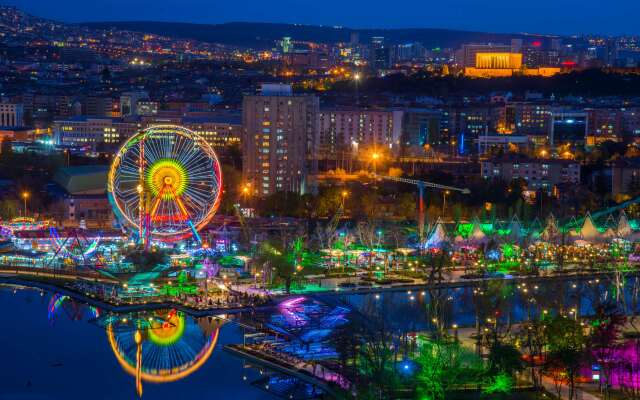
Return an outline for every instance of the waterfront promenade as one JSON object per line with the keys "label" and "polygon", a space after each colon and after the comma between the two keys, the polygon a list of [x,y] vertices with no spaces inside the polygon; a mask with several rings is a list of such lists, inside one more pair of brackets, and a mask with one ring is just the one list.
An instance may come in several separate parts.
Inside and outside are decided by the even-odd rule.
{"label": "waterfront promenade", "polygon": [[[37,288],[45,291],[61,293],[108,311],[119,313],[134,312],[158,309],[177,309],[195,317],[246,312],[268,309],[284,298],[294,295],[312,295],[335,296],[376,294],[390,292],[408,292],[432,289],[458,288],[475,286],[487,281],[499,279],[517,283],[543,284],[547,281],[572,279],[585,280],[611,275],[613,271],[589,272],[570,272],[533,276],[494,277],[467,279],[455,274],[449,274],[441,281],[432,284],[416,278],[413,283],[395,283],[380,285],[360,285],[356,283],[349,287],[345,288],[339,286],[340,282],[352,282],[353,278],[325,282],[323,290],[314,289],[313,291],[295,290],[290,293],[260,289],[251,284],[229,284],[229,289],[237,300],[221,304],[199,301],[197,296],[151,296],[147,298],[137,299],[106,294],[104,290],[94,290],[108,284],[110,287],[122,285],[119,281],[103,277],[96,272],[66,273],[58,271],[18,269],[14,267],[4,268],[0,266],[0,284],[23,286]],[[631,271],[625,274],[635,274],[639,271]]]}

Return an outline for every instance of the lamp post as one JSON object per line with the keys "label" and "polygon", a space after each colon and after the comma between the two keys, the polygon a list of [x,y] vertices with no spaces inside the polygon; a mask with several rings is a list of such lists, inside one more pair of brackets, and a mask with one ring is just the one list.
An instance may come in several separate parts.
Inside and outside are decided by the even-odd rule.
{"label": "lamp post", "polygon": [[353,77],[354,78],[355,88],[356,105],[359,105],[359,94],[358,87],[361,76],[359,72],[356,72]]}
{"label": "lamp post", "polygon": [[450,192],[449,190],[445,190],[444,192],[443,190],[443,199],[442,214],[443,219],[445,215],[446,205],[446,196],[450,194]]}
{"label": "lamp post", "polygon": [[377,161],[380,159],[381,155],[377,151],[373,151],[371,158],[372,157],[374,173],[375,175],[377,172]]}
{"label": "lamp post", "polygon": [[246,202],[247,197],[250,195],[250,183],[245,183],[241,189],[242,195]]}
{"label": "lamp post", "polygon": [[25,191],[21,194],[24,204],[24,212],[23,216],[26,217],[27,215],[27,199],[29,198],[30,194],[29,192]]}

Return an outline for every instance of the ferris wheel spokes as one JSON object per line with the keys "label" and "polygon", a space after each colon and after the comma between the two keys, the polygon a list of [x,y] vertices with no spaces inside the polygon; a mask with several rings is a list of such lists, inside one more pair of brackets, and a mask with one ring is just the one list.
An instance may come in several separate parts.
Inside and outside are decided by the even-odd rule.
{"label": "ferris wheel spokes", "polygon": [[173,126],[157,126],[141,131],[124,144],[114,160],[109,176],[109,194],[119,217],[122,217],[130,228],[143,230],[143,220],[148,221],[145,231],[158,239],[172,241],[191,236],[198,239],[197,230],[202,228],[210,220],[218,206],[222,184],[219,162],[212,148],[201,138],[185,128]]}

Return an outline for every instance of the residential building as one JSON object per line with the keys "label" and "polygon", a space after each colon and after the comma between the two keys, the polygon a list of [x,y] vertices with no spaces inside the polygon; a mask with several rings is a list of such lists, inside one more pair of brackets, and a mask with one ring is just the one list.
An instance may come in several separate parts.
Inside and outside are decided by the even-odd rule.
{"label": "residential building", "polygon": [[562,184],[578,184],[580,181],[580,165],[577,161],[556,159],[534,159],[519,155],[508,155],[501,157],[481,161],[481,176],[486,179],[499,179],[508,182],[517,179],[523,179],[526,183],[529,190],[541,190],[551,193],[556,185]]}
{"label": "residential building", "polygon": [[612,195],[637,195],[640,191],[640,159],[634,158],[623,158],[615,160],[611,164],[611,187]]}
{"label": "residential building", "polygon": [[243,157],[243,175],[246,183],[251,184],[254,195],[265,196],[279,191],[304,192],[307,173],[315,167],[311,162],[313,145],[317,131],[316,119],[319,109],[319,99],[312,95],[293,95],[290,85],[263,84],[261,94],[245,96],[243,100],[243,125],[244,129],[242,141]]}
{"label": "residential building", "polygon": [[121,119],[109,118],[102,118],[81,116],[65,120],[56,120],[53,124],[53,132],[54,142],[59,145],[76,146],[89,146],[94,149],[99,145],[116,146],[123,141],[134,134],[139,128],[139,124],[135,122],[129,122]]}
{"label": "residential building", "polygon": [[323,109],[317,115],[317,135],[314,144],[314,157],[318,159],[329,159],[333,160],[343,157],[345,152],[352,156],[358,149],[374,147],[383,147],[393,152],[399,148],[402,123],[402,111],[393,110],[343,109]]}

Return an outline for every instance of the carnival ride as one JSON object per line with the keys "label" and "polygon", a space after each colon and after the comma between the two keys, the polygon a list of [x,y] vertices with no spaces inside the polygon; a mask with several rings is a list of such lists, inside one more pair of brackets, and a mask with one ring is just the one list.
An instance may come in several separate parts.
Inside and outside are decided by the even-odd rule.
{"label": "carnival ride", "polygon": [[93,236],[89,236],[85,230],[79,229],[71,229],[63,232],[64,237],[61,237],[57,229],[52,226],[49,230],[54,252],[52,259],[62,256],[78,264],[85,265],[95,253],[101,240],[101,235]]}
{"label": "carnival ride", "polygon": [[222,189],[222,177],[220,164],[215,153],[206,141],[192,131],[178,126],[164,125],[151,127],[141,131],[127,140],[115,156],[108,177],[107,192],[117,218],[143,245],[148,246],[151,240],[174,242],[190,238],[200,241],[198,231],[208,224],[218,208]]}

